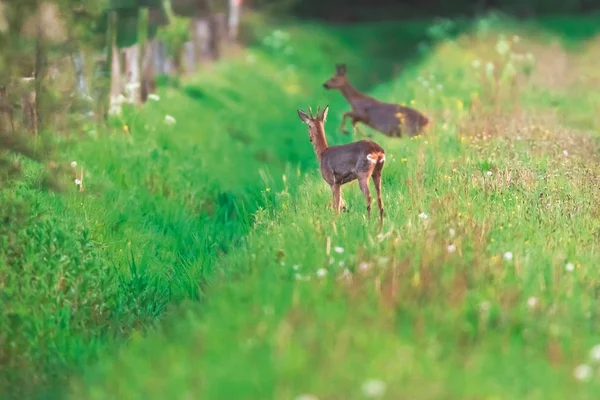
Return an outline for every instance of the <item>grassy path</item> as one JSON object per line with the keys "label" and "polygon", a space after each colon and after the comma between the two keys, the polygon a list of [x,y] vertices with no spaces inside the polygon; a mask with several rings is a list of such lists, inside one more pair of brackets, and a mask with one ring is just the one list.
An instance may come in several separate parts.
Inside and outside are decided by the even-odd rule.
{"label": "grassy path", "polygon": [[[420,139],[397,141],[375,136],[390,155],[383,181],[387,215],[383,233],[363,217],[362,199],[355,184],[343,192],[352,212],[335,219],[328,207],[330,194],[315,170],[309,142],[293,111],[309,98],[313,107],[330,102],[332,111],[326,129],[332,141],[342,140],[336,130],[344,104],[333,96],[311,89],[330,73],[318,51],[301,53],[302,65],[315,73],[266,90],[281,65],[260,65],[266,78],[225,73],[234,83],[212,82],[224,85],[222,103],[246,110],[238,123],[239,131],[257,138],[283,134],[289,146],[272,150],[312,170],[305,173],[293,168],[265,183],[265,206],[254,214],[251,231],[240,248],[218,259],[204,303],[180,306],[154,333],[134,339],[118,356],[105,359],[72,386],[72,398],[280,398],[359,399],[364,397],[438,399],[537,399],[592,398],[598,389],[597,370],[589,351],[597,344],[597,265],[600,260],[598,199],[600,195],[597,109],[600,103],[596,88],[599,76],[593,60],[598,54],[596,41],[568,52],[547,33],[503,24],[505,44],[494,29],[486,34],[485,25],[473,33],[440,44],[418,65],[404,69],[400,76],[372,90],[378,97],[412,99],[435,117],[435,132]],[[245,82],[254,108],[225,96],[235,82]],[[241,163],[239,159],[225,161],[215,133],[205,143],[217,161]],[[513,53],[514,81],[506,63]],[[529,73],[529,51],[534,56],[536,67]],[[275,95],[283,88],[287,96]]]}

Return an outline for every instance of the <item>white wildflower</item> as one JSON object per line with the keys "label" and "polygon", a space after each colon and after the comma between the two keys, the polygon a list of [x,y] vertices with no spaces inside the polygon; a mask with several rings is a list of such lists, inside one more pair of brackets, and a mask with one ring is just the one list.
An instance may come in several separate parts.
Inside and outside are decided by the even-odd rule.
{"label": "white wildflower", "polygon": [[527,304],[529,308],[533,308],[537,306],[538,302],[538,300],[537,298],[532,296],[533,297],[529,297],[527,301]]}
{"label": "white wildflower", "polygon": [[490,77],[493,74],[495,66],[494,65],[492,62],[488,62],[486,65],[486,72]]}
{"label": "white wildflower", "polygon": [[76,161],[72,161],[70,165],[71,165],[72,168],[75,168],[77,166],[77,162]]}
{"label": "white wildflower", "polygon": [[296,265],[293,265],[292,268],[294,271],[298,271],[300,267],[297,263]]}
{"label": "white wildflower", "polygon": [[472,64],[473,68],[477,68],[476,69],[480,67],[481,65],[481,64],[480,60],[476,59],[474,60],[473,60]]}
{"label": "white wildflower", "polygon": [[565,267],[565,268],[568,272],[572,272],[575,268],[575,265],[572,263],[567,263]]}
{"label": "white wildflower", "polygon": [[497,42],[496,46],[496,50],[500,55],[504,55],[510,50],[510,46],[508,42],[503,38],[502,38]]}
{"label": "white wildflower", "polygon": [[295,279],[298,280],[302,281],[306,281],[310,280],[310,276],[303,276],[302,274],[296,273],[295,275]]}
{"label": "white wildflower", "polygon": [[484,301],[479,304],[479,310],[482,312],[487,312],[489,311],[491,307],[491,303],[488,301]]}
{"label": "white wildflower", "polygon": [[567,150],[563,150],[563,152],[562,152],[564,156],[568,156],[568,154],[569,154]]}
{"label": "white wildflower", "polygon": [[81,185],[81,183],[82,183],[80,179],[75,179],[74,182],[76,185]]}
{"label": "white wildflower", "polygon": [[449,234],[452,239],[454,237],[456,233],[454,228],[450,228],[449,230]]}
{"label": "white wildflower", "polygon": [[317,396],[310,394],[302,394],[298,396],[296,396],[294,400],[319,400]]}
{"label": "white wildflower", "polygon": [[527,61],[532,62],[536,59],[535,58],[533,54],[531,53],[527,53],[526,56]]}
{"label": "white wildflower", "polygon": [[170,115],[166,115],[164,121],[166,124],[171,125],[175,124],[176,122],[175,118],[174,117]]}
{"label": "white wildflower", "polygon": [[366,272],[370,267],[368,263],[363,261],[359,265],[359,270],[362,272]]}
{"label": "white wildflower", "polygon": [[574,376],[577,380],[581,381],[585,381],[589,379],[591,377],[592,373],[592,369],[589,365],[585,364],[580,364],[582,365],[577,366],[574,371]]}
{"label": "white wildflower", "polygon": [[597,362],[600,361],[600,345],[596,345],[591,349],[590,354],[590,358],[595,361]]}
{"label": "white wildflower", "polygon": [[488,171],[485,173],[489,176],[492,176],[493,175],[492,171]]}
{"label": "white wildflower", "polygon": [[338,263],[338,264],[340,267],[344,267],[345,266],[345,262],[343,260]]}
{"label": "white wildflower", "polygon": [[423,220],[425,220],[429,218],[427,214],[425,212],[421,212],[419,215],[419,218]]}
{"label": "white wildflower", "polygon": [[148,94],[148,99],[155,101],[157,101],[157,103],[160,99],[160,96],[156,94],[152,93],[150,94]]}
{"label": "white wildflower", "polygon": [[454,244],[450,244],[452,245],[449,245],[447,249],[449,253],[454,253],[456,250],[456,245]]}
{"label": "white wildflower", "polygon": [[317,276],[319,277],[323,277],[327,275],[327,270],[323,268],[321,268],[317,270]]}
{"label": "white wildflower", "polygon": [[344,248],[342,247],[336,246],[335,248],[334,246],[334,251],[340,254],[344,252]]}
{"label": "white wildflower", "polygon": [[513,258],[513,253],[511,252],[505,252],[503,256],[506,261],[511,261]]}
{"label": "white wildflower", "polygon": [[385,393],[386,389],[386,384],[382,380],[374,379],[370,379],[363,383],[362,388],[363,394],[368,397],[372,398],[381,397]]}

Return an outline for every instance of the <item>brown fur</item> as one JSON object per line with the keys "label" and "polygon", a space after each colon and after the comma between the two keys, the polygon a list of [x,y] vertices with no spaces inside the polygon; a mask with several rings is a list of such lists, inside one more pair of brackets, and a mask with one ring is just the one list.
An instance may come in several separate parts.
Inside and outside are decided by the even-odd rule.
{"label": "brown fur", "polygon": [[340,129],[343,133],[349,134],[345,127],[346,118],[351,118],[354,131],[358,130],[356,126],[358,121],[390,137],[401,137],[404,130],[411,136],[419,135],[429,123],[429,119],[417,110],[396,104],[382,102],[374,98],[361,93],[350,84],[347,78],[345,64],[338,64],[336,67],[336,74],[323,84],[324,89],[329,89],[339,90],[351,106],[352,111],[344,113]]}
{"label": "brown fur", "polygon": [[324,130],[324,126],[329,106],[326,106],[323,112],[317,111],[317,115],[313,116],[309,107],[309,115],[301,110],[297,111],[300,119],[308,125],[310,141],[313,145],[320,166],[320,170],[323,178],[329,185],[332,191],[334,208],[338,214],[343,206],[346,210],[341,194],[341,186],[357,179],[366,200],[368,217],[370,218],[372,199],[368,183],[371,177],[375,185],[380,217],[380,224],[382,224],[384,211],[381,193],[381,176],[385,160],[385,152],[383,148],[373,141],[363,140],[339,146],[328,146]]}

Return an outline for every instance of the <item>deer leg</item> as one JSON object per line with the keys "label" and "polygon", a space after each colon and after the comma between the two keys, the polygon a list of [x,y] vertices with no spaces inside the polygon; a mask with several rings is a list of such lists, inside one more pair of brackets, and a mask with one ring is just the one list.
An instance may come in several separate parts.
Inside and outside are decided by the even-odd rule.
{"label": "deer leg", "polygon": [[379,163],[374,170],[372,176],[374,183],[378,203],[380,219],[380,227],[383,223],[384,207],[381,192],[381,179],[382,175],[381,175],[383,167],[383,163]]}
{"label": "deer leg", "polygon": [[342,198],[341,200],[341,188],[339,184],[334,184],[330,187],[332,188],[333,200],[334,209],[337,214],[341,213],[340,212]]}
{"label": "deer leg", "polygon": [[369,175],[367,175],[359,178],[359,184],[360,188],[364,195],[366,200],[368,218],[370,218],[371,214],[371,207],[372,199],[368,183],[369,179]]}
{"label": "deer leg", "polygon": [[362,122],[363,120],[362,116],[353,111],[351,111],[343,114],[343,116],[340,128],[341,132],[345,134],[349,134],[345,127],[346,121],[347,118],[351,118],[353,127],[355,127],[356,123],[358,122]]}

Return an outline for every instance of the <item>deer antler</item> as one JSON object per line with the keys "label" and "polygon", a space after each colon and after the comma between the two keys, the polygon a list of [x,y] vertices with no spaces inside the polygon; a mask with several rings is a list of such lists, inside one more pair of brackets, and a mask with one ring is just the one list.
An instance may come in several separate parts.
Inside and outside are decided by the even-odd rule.
{"label": "deer antler", "polygon": [[308,109],[309,111],[309,116],[312,120],[314,118],[313,116],[312,109],[309,105]]}

